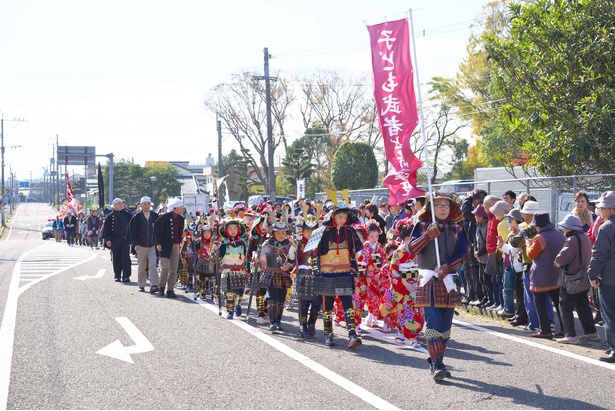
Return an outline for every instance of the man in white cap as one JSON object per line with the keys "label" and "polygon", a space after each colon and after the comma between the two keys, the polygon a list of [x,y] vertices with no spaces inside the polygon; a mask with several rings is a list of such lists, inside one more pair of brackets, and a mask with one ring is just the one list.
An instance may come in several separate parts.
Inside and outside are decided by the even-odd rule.
{"label": "man in white cap", "polygon": [[600,209],[604,222],[600,227],[593,247],[588,274],[592,287],[598,288],[601,312],[607,341],[609,348],[605,355],[599,357],[599,360],[610,363],[615,363],[615,191],[608,191],[603,193],[595,206]]}
{"label": "man in white cap", "polygon": [[173,198],[168,201],[167,208],[167,212],[161,215],[154,223],[156,248],[159,253],[160,259],[160,279],[159,296],[164,297],[166,288],[166,296],[169,298],[177,298],[174,289],[175,284],[177,280],[180,249],[185,222],[183,216],[185,209],[183,202],[177,198]]}
{"label": "man in white cap", "polygon": [[114,277],[116,282],[130,282],[131,271],[130,248],[128,238],[128,229],[132,214],[124,208],[124,203],[122,199],[117,198],[112,201],[113,211],[105,219],[103,225],[102,236],[107,246],[111,249],[113,260]]}
{"label": "man in white cap", "polygon": [[138,285],[140,293],[145,291],[146,275],[146,263],[149,263],[150,293],[153,294],[159,291],[159,277],[156,265],[156,254],[154,228],[154,223],[160,217],[157,213],[151,210],[152,206],[152,201],[150,197],[145,196],[140,199],[140,205],[141,211],[134,215],[130,221],[129,230],[130,243],[134,245],[138,258]]}

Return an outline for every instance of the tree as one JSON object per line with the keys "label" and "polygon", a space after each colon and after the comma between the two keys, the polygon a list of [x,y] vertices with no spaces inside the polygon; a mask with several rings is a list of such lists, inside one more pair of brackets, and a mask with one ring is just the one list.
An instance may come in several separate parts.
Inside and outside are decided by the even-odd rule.
{"label": "tree", "polygon": [[564,1],[560,0],[538,0],[528,4],[512,4],[509,9],[511,20],[509,34],[505,36],[490,34],[485,36],[485,50],[491,63],[492,88],[505,99],[493,122],[506,129],[505,137],[528,155],[530,165],[536,165],[541,172],[550,175],[609,173],[615,172],[615,115],[613,109],[615,105],[615,69],[612,46],[615,41],[615,5],[612,1],[594,0]]}
{"label": "tree", "polygon": [[287,152],[285,157],[282,161],[282,170],[284,177],[287,182],[285,192],[290,193],[294,192],[298,180],[302,179],[306,179],[306,182],[310,180],[314,173],[315,168],[312,162],[314,150],[310,145],[310,139],[303,136],[292,143]]}
{"label": "tree", "polygon": [[[135,164],[133,160],[121,159],[118,161],[114,162],[114,196],[121,198],[126,201],[129,206],[135,205],[144,196],[151,196],[152,192],[152,185],[150,177],[156,177],[155,189],[153,201],[156,205],[165,202],[168,197],[177,196],[181,196],[181,184],[177,179],[177,169],[171,164],[148,167],[142,167],[138,164]],[[103,170],[103,177],[104,181],[109,181],[109,164],[107,163]],[[105,197],[110,204],[113,200],[109,196],[109,189],[108,184],[105,187]]]}
{"label": "tree", "polygon": [[344,142],[334,155],[331,167],[331,178],[336,189],[365,189],[374,188],[378,181],[378,165],[373,150],[369,145],[359,142]]}
{"label": "tree", "polygon": [[249,195],[250,195],[249,188],[252,182],[249,178],[248,169],[248,161],[245,156],[233,149],[229,154],[223,156],[222,161],[222,165],[223,175],[227,175],[226,186],[229,191],[229,199],[237,199],[246,201]]}
{"label": "tree", "polygon": [[[258,180],[263,186],[268,187],[268,175],[269,165],[267,161],[268,148],[266,110],[266,99],[264,82],[258,79],[257,72],[246,72],[232,75],[230,83],[221,83],[210,90],[204,104],[210,111],[218,114],[222,122],[239,144],[240,150],[248,165]],[[276,149],[282,144],[285,149],[287,145],[284,129],[284,125],[288,115],[288,111],[294,99],[292,91],[283,79],[279,78],[271,84],[273,144]]]}

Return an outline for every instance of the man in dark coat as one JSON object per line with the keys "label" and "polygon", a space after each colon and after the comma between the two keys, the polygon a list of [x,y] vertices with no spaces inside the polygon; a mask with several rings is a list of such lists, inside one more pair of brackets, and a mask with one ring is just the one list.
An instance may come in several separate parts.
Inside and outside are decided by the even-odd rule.
{"label": "man in dark coat", "polygon": [[129,231],[130,242],[135,248],[138,257],[138,284],[140,293],[145,291],[146,275],[146,264],[149,263],[149,267],[150,293],[155,293],[159,291],[159,278],[156,266],[156,251],[155,246],[154,223],[159,217],[158,213],[151,211],[152,205],[152,201],[150,197],[143,196],[140,201],[141,211],[134,215],[130,222]]}
{"label": "man in dark coat", "polygon": [[128,238],[127,239],[129,223],[132,217],[131,213],[125,209],[125,204],[122,199],[117,198],[112,201],[113,211],[104,219],[102,235],[106,245],[111,249],[115,281],[120,282],[122,281],[126,283],[130,282],[131,271],[130,248]]}
{"label": "man in dark coat", "polygon": [[160,281],[159,296],[165,297],[165,286],[167,290],[166,295],[169,298],[177,298],[174,289],[177,280],[181,241],[185,223],[183,215],[185,208],[183,202],[178,198],[168,200],[167,212],[161,215],[156,221],[154,225],[156,248],[159,253],[160,259]]}

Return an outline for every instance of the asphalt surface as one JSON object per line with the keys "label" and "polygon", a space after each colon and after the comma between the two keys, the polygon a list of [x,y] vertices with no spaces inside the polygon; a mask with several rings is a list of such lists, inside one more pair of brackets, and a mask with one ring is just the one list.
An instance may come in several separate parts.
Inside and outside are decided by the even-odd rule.
{"label": "asphalt surface", "polygon": [[[131,284],[114,283],[109,252],[41,239],[40,228],[54,213],[44,204],[20,204],[0,242],[0,313],[3,319],[0,343],[13,348],[12,357],[0,351],[0,394],[4,388],[7,397],[0,396],[0,408],[13,409],[375,409],[610,409],[615,403],[612,387],[615,368],[594,361],[605,349],[599,342],[570,347],[550,341],[536,341],[504,322],[466,314],[456,315],[446,361],[453,378],[437,384],[429,377],[425,353],[373,337],[392,340],[393,336],[370,330],[363,338],[363,345],[354,351],[346,348],[346,331],[335,326],[337,348],[328,348],[323,345],[322,319],[317,322],[317,336],[310,340],[299,340],[296,310],[284,311],[284,333],[271,334],[264,326],[255,324],[254,316],[247,325],[244,316],[232,321],[219,316],[212,304],[196,302],[182,291],[176,290],[180,298],[173,300],[138,292],[135,264]],[[124,347],[143,346],[133,340],[134,332],[123,327],[121,318],[126,318],[154,349],[130,354],[131,363],[96,352],[118,340]],[[14,333],[7,332],[13,315]],[[99,278],[76,279],[85,275]]]}

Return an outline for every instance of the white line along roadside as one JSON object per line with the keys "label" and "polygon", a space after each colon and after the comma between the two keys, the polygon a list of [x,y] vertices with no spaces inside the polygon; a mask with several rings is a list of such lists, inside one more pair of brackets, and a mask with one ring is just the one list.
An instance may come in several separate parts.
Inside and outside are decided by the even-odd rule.
{"label": "white line along roadside", "polygon": [[452,323],[465,327],[490,334],[502,338],[510,340],[540,349],[565,356],[591,364],[612,370],[615,370],[615,364],[602,362],[597,360],[546,345],[496,331],[472,324],[456,320]]}
{"label": "white line along roadside", "polygon": [[[345,390],[378,409],[395,410],[399,410],[399,408],[340,375],[275,339],[241,320],[234,319],[228,321],[237,326],[296,361],[307,367]],[[218,315],[218,309],[217,305],[213,305],[199,300],[197,303]],[[181,295],[193,302],[195,301],[189,296]]]}
{"label": "white line along roadside", "polygon": [[98,255],[93,253],[86,253],[89,255],[82,260],[60,268],[42,277],[35,279],[20,287],[20,281],[21,267],[24,260],[28,255],[41,249],[41,248],[49,246],[46,244],[29,251],[21,255],[16,262],[9,287],[8,291],[7,300],[0,328],[0,410],[5,410],[7,406],[10,381],[12,363],[14,339],[18,301],[19,296],[29,288],[35,284],[45,279],[75,267],[98,257]]}

